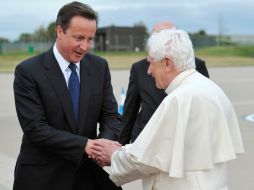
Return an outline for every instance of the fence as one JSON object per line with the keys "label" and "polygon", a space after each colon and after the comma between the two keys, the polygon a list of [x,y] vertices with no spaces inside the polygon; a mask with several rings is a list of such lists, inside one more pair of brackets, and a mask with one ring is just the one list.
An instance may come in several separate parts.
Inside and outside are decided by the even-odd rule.
{"label": "fence", "polygon": [[[99,37],[95,41],[95,45],[91,48],[95,50],[107,51],[132,50],[136,51],[139,50],[144,50],[140,47],[140,43],[143,47],[145,45],[141,42],[145,39],[134,38],[131,34],[125,38],[121,37],[120,39],[115,35],[112,41],[110,42],[106,40]],[[52,46],[54,42],[18,42],[8,43],[0,43],[0,53],[4,54],[5,53],[25,53],[29,52],[31,53],[36,52],[40,53],[48,50]],[[207,35],[205,36],[194,35],[190,35],[194,48],[198,48],[214,46],[220,45],[218,38],[218,36]],[[254,35],[250,36],[223,36],[222,41],[225,42],[237,44],[254,44]]]}
{"label": "fence", "polygon": [[53,42],[20,42],[18,43],[4,43],[0,44],[0,53],[19,53],[25,53],[30,52],[28,53],[39,52],[43,52],[48,50],[53,44]]}

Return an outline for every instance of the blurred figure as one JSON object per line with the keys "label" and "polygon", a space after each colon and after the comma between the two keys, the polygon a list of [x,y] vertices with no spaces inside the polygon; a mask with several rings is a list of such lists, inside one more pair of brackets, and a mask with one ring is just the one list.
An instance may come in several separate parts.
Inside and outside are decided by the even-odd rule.
{"label": "blurred figure", "polygon": [[97,15],[92,8],[85,4],[78,2],[73,2],[63,6],[59,11],[56,21],[56,42],[52,48],[47,52],[29,59],[23,62],[17,66],[15,71],[14,90],[16,107],[17,113],[21,127],[24,133],[19,156],[16,164],[14,184],[13,190],[78,190],[82,189],[91,190],[98,190],[121,189],[114,184],[109,178],[107,173],[92,160],[88,158],[93,139],[97,138],[97,123],[101,124],[99,137],[114,140],[117,135],[121,117],[117,112],[117,104],[113,94],[108,65],[106,60],[94,55],[88,53],[89,49],[92,45],[96,30],[97,24]]}
{"label": "blurred figure", "polygon": [[121,148],[113,144],[111,141],[102,139],[93,144],[92,153],[99,164],[104,165],[111,165],[111,171],[110,178],[118,185],[142,178],[144,190],[150,190],[154,189],[163,190],[228,190],[227,177],[227,163],[231,160],[235,159],[237,154],[244,152],[240,131],[234,109],[229,100],[220,87],[213,82],[197,72],[195,68],[193,47],[188,35],[184,30],[164,30],[152,34],[148,41],[148,61],[150,62],[148,74],[154,77],[157,88],[162,89],[168,94],[164,99],[134,143],[125,146]]}
{"label": "blurred figure", "polygon": [[[146,58],[136,63],[134,63],[131,69],[130,74],[129,84],[126,99],[124,105],[124,109],[122,126],[122,130],[120,134],[120,144],[124,145],[134,141],[143,129],[152,115],[165,97],[166,97],[165,91],[160,89],[156,88],[154,79],[147,74],[149,63]],[[170,22],[160,22],[155,24],[153,28],[153,32],[158,32],[165,29],[174,29],[176,28],[174,24]],[[205,76],[209,78],[209,75],[204,61],[196,57],[195,60],[196,70]]]}

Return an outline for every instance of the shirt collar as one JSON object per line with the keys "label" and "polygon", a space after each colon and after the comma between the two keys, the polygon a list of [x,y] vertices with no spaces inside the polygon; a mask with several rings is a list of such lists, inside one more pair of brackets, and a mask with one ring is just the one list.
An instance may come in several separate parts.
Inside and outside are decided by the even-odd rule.
{"label": "shirt collar", "polygon": [[[71,69],[67,66],[69,66],[70,62],[63,58],[63,57],[58,50],[56,46],[56,44],[55,42],[53,49],[54,54],[59,65],[62,71],[62,72],[67,71],[68,71]],[[75,63],[79,72],[80,69],[80,62],[76,62],[78,63]]]}
{"label": "shirt collar", "polygon": [[189,69],[191,70],[187,70],[182,72],[176,76],[166,89],[165,91],[168,95],[170,93],[178,87],[185,78],[192,74],[196,72],[196,70],[194,69]]}

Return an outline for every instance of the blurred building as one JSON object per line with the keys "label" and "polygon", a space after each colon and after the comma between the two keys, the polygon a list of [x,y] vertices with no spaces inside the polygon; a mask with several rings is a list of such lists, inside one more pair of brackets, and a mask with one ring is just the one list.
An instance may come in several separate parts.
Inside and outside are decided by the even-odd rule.
{"label": "blurred building", "polygon": [[142,26],[126,27],[114,26],[110,26],[108,27],[98,28],[96,34],[95,43],[95,47],[94,45],[95,50],[104,51],[119,51],[123,50],[132,51],[143,51],[145,48],[145,39],[146,39],[148,35],[146,29],[146,27]]}

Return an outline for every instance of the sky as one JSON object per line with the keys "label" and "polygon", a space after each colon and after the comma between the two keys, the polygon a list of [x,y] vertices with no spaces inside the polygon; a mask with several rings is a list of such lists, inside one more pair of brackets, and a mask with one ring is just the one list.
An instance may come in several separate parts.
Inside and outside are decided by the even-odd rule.
{"label": "sky", "polygon": [[[99,23],[98,27],[103,27],[112,25],[121,26],[132,26],[136,23],[143,22],[147,27],[149,32],[151,31],[152,27],[156,22],[168,20],[176,24],[177,27],[192,33],[200,30],[204,30],[209,34],[219,34],[219,29],[222,29],[223,34],[246,35],[254,35],[254,0],[152,0],[91,0],[81,1],[82,2],[88,4],[99,14]],[[65,4],[72,1],[60,0],[5,0],[1,2],[0,21],[0,37],[8,38],[9,40],[13,41],[17,39],[21,33],[32,33],[41,26],[47,27],[49,23],[55,21],[59,9]],[[223,27],[219,27],[220,23],[224,26]]]}

